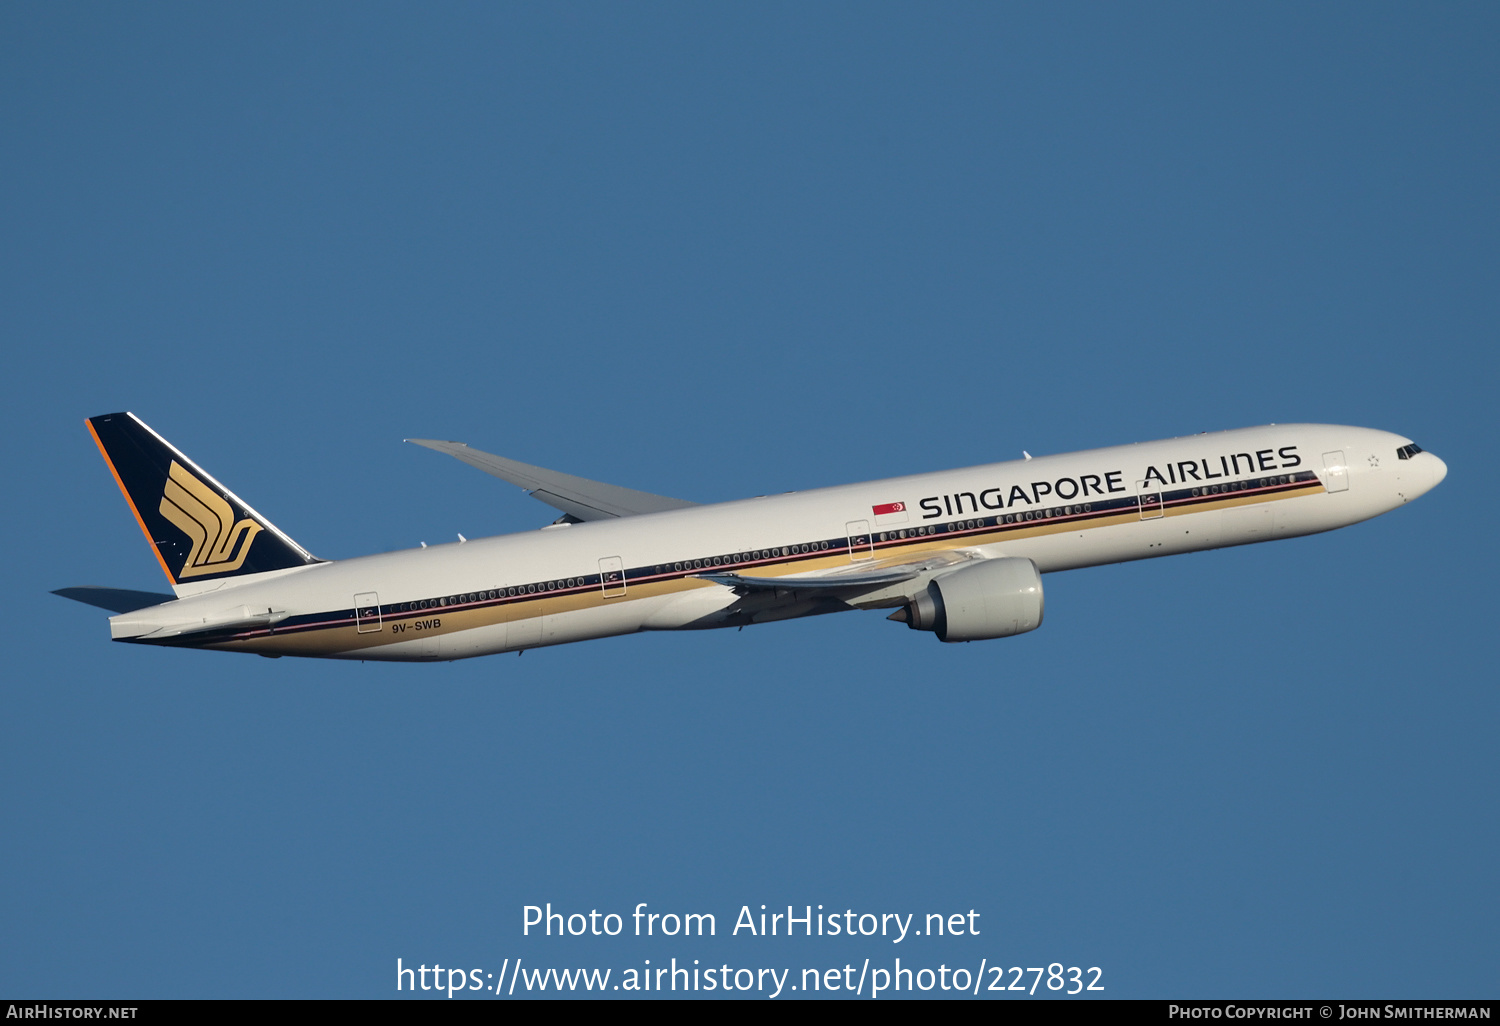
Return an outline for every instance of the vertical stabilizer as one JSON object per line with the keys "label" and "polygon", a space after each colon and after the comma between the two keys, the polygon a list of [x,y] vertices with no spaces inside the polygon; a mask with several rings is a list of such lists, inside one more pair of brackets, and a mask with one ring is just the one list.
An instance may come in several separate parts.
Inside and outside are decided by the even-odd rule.
{"label": "vertical stabilizer", "polygon": [[291,568],[320,562],[131,413],[125,412],[89,418],[88,427],[169,580],[179,591],[206,582]]}

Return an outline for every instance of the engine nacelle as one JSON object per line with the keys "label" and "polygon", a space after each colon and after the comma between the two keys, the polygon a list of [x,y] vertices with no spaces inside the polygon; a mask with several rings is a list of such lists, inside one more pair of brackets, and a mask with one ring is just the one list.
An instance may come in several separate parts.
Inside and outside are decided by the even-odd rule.
{"label": "engine nacelle", "polygon": [[1007,557],[977,562],[936,578],[909,600],[908,605],[893,615],[892,619],[905,620],[912,629],[934,631],[943,642],[961,642],[1006,637],[1028,632],[1041,625],[1045,600],[1040,576],[1033,562],[1027,558]]}

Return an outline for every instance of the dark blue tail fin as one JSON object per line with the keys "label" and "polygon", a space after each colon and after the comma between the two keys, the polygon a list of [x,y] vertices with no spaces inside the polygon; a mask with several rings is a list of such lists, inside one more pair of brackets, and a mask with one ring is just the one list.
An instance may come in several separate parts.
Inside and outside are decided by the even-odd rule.
{"label": "dark blue tail fin", "polygon": [[320,562],[132,414],[127,412],[89,418],[89,429],[170,581],[176,586],[284,569]]}

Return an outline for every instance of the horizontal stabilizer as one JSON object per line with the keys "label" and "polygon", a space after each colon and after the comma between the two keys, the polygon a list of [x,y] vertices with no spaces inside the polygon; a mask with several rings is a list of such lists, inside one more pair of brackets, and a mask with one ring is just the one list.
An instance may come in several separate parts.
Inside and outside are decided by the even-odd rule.
{"label": "horizontal stabilizer", "polygon": [[53,590],[53,594],[117,613],[125,613],[175,600],[175,595],[132,590],[87,586],[82,586]]}
{"label": "horizontal stabilizer", "polygon": [[478,450],[459,442],[412,438],[406,441],[450,455],[487,473],[525,489],[531,496],[579,521],[587,521],[630,516],[691,507],[698,503],[653,494],[604,483],[527,464]]}

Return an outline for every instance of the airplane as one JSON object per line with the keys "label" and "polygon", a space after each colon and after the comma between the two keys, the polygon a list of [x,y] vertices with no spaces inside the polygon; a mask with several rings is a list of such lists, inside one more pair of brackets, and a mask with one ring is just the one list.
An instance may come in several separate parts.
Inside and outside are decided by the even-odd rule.
{"label": "airplane", "polygon": [[172,594],[99,587],[63,588],[54,593],[108,610],[113,641],[286,656],[426,662],[452,660],[646,631],[736,627],[846,610],[893,610],[889,618],[952,643],[1011,637],[1037,629],[1044,618],[1044,573],[1319,533],[1372,518],[1425,494],[1446,477],[1444,461],[1401,436],[1374,429],[1314,424],[1268,425],[994,464],[705,505],[614,486],[496,456],[455,441],[407,439],[515,484],[563,515],[538,530],[334,561],[313,556],[130,412],[89,418],[90,432],[173,588]]}

